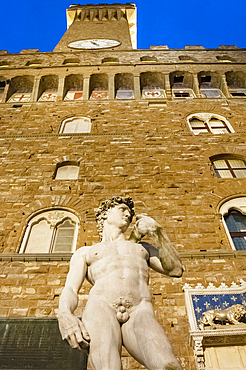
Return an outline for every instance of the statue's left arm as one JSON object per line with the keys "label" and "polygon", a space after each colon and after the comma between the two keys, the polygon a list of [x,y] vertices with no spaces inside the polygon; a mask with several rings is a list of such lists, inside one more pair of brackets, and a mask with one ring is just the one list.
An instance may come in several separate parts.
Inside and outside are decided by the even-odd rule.
{"label": "statue's left arm", "polygon": [[182,276],[183,271],[183,267],[179,256],[166,234],[160,225],[153,219],[145,215],[138,215],[137,220],[132,233],[130,239],[139,242],[145,235],[151,237],[153,246],[145,242],[140,243],[148,250],[149,254],[149,263],[150,267],[159,272],[169,276],[178,277]]}

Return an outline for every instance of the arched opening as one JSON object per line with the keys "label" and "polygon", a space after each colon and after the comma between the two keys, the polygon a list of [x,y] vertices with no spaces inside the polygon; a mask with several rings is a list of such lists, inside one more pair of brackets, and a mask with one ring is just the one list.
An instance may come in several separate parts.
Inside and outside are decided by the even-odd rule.
{"label": "arched opening", "polygon": [[40,81],[38,97],[38,101],[42,102],[51,101],[55,101],[57,100],[58,80],[58,76],[54,75],[46,75],[48,76],[43,76]]}
{"label": "arched opening", "polygon": [[166,98],[165,87],[164,77],[162,73],[158,72],[145,72],[140,74],[140,85],[143,99],[149,99]]}
{"label": "arched opening", "polygon": [[230,71],[225,74],[226,75],[226,79],[229,91],[231,95],[231,97],[236,98],[246,98],[246,73],[241,71],[235,71],[237,72],[231,71]]}
{"label": "arched opening", "polygon": [[32,92],[33,88],[34,78],[33,76],[18,76],[11,79],[9,89],[8,88],[7,101],[10,102],[28,102],[31,100]]}
{"label": "arched opening", "polygon": [[90,78],[90,87],[89,91],[90,99],[93,100],[104,100],[108,98],[108,78],[107,74],[92,74]]}
{"label": "arched opening", "polygon": [[123,73],[121,74],[116,74],[115,77],[115,86],[116,98],[119,99],[133,99],[134,97],[134,78],[132,74],[128,73]]}
{"label": "arched opening", "polygon": [[170,75],[170,84],[172,91],[172,97],[175,98],[195,98],[195,95],[193,89],[193,81],[192,74],[188,72],[176,71],[178,72],[172,72]]}
{"label": "arched opening", "polygon": [[66,101],[77,100],[83,100],[83,76],[81,75],[76,75],[72,74],[74,75],[70,75],[65,78],[64,90],[65,94],[64,100]]}
{"label": "arched opening", "polygon": [[199,87],[203,98],[225,98],[225,97],[220,88],[221,86],[221,77],[219,73],[215,72],[203,72],[203,71],[198,74]]}
{"label": "arched opening", "polygon": [[53,209],[44,211],[33,217],[29,221],[24,235],[20,250],[20,253],[66,253],[75,251],[78,231],[78,227],[79,219],[72,213],[62,209]]}

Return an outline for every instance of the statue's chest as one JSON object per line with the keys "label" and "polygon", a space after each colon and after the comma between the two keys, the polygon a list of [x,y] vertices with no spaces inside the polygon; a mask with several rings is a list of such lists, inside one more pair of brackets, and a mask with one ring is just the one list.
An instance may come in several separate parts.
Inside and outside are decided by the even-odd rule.
{"label": "statue's chest", "polygon": [[99,245],[92,248],[89,253],[87,261],[88,265],[90,265],[95,262],[101,260],[105,259],[113,261],[114,259],[117,260],[121,258],[126,259],[130,258],[131,259],[138,259],[138,258],[148,260],[148,253],[145,248],[138,244],[128,242],[122,243],[116,243],[112,242],[110,243],[102,243]]}

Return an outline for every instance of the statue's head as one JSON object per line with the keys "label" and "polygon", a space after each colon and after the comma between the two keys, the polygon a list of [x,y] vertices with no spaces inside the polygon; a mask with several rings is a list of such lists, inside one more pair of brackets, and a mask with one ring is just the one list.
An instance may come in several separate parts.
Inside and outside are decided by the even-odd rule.
{"label": "statue's head", "polygon": [[134,204],[131,197],[112,197],[102,202],[96,213],[97,228],[101,239],[102,239],[103,233],[104,222],[107,218],[107,214],[109,210],[110,209],[119,205],[124,204],[129,208],[130,215],[130,223],[135,213],[134,210]]}

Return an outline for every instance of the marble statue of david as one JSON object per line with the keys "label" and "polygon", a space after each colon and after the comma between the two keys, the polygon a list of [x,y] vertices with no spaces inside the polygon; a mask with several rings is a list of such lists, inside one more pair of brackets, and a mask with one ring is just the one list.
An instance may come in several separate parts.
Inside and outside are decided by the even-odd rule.
{"label": "marble statue of david", "polygon": [[[101,242],[90,247],[82,247],[75,252],[71,260],[70,268],[65,286],[60,298],[58,314],[59,327],[63,338],[74,348],[79,348],[90,345],[89,360],[93,370],[122,370],[121,357],[122,343],[135,360],[150,370],[182,370],[172,352],[170,344],[162,328],[154,316],[148,284],[148,271],[149,267],[162,274],[173,277],[180,277],[182,273],[182,266],[177,253],[159,224],[151,218],[145,215],[137,215],[137,221],[129,240],[125,239],[124,234],[131,222],[134,215],[134,205],[130,197],[124,198],[114,197],[102,203],[97,212],[97,221],[102,238]],[[93,285],[83,315],[82,321],[73,315],[78,303],[78,293],[85,278]],[[154,245],[144,242],[139,243],[144,235],[151,237]]]}

